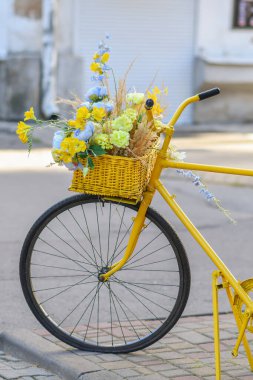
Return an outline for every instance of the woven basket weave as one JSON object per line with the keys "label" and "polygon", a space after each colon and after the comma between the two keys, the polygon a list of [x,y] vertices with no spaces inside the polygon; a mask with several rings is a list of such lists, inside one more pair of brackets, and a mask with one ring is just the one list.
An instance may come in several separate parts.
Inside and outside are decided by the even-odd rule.
{"label": "woven basket weave", "polygon": [[[123,198],[138,201],[141,197],[149,181],[152,170],[154,166],[157,155],[158,141],[156,141],[154,145],[143,157],[137,158],[122,157],[120,156],[105,155],[92,158],[95,166],[93,170],[89,170],[88,174],[84,178],[81,170],[76,170],[73,175],[72,183],[69,189],[70,191],[112,197]],[[83,164],[85,165],[85,160],[83,160]]]}

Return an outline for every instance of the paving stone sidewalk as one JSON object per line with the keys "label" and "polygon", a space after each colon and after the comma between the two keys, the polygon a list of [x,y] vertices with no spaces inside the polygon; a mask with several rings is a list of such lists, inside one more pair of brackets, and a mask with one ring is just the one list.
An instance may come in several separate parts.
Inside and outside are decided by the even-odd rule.
{"label": "paving stone sidewalk", "polygon": [[[101,377],[108,379],[159,380],[166,378],[176,380],[195,380],[200,379],[211,380],[215,379],[213,344],[213,323],[212,316],[201,316],[197,317],[188,317],[182,318],[169,334],[157,343],[144,350],[128,354],[115,355],[109,354],[95,354],[81,351],[71,348],[58,340],[44,330],[35,331],[45,340],[52,342],[63,349],[70,354],[93,363],[100,368],[105,377]],[[239,355],[236,359],[231,356],[231,352],[237,336],[237,332],[234,320],[232,314],[225,314],[220,316],[221,338],[222,380],[234,379],[241,380],[253,380],[253,373],[250,372],[247,359],[241,346]],[[101,371],[95,372],[97,376]],[[92,374],[88,379],[93,379]]]}
{"label": "paving stone sidewalk", "polygon": [[17,380],[21,379],[24,380],[60,380],[60,378],[39,367],[32,365],[29,363],[16,358],[13,356],[6,354],[2,351],[0,351],[0,380],[10,380],[8,379]]}

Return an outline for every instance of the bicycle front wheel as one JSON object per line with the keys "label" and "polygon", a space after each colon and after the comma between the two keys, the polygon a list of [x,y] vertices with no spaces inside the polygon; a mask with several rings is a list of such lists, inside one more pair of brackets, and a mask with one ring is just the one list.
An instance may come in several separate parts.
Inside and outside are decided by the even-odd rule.
{"label": "bicycle front wheel", "polygon": [[20,277],[23,291],[28,304],[35,316],[47,330],[64,342],[79,349],[101,352],[124,353],[142,349],[162,338],[174,325],[182,314],[188,298],[190,286],[190,271],[185,251],[173,228],[156,212],[149,207],[146,216],[145,224],[132,256],[122,269],[114,274],[107,282],[99,282],[99,275],[107,271],[109,266],[123,256],[138,206],[102,200],[96,196],[77,195],[58,203],[43,214],[35,223],[28,234],[23,246],[20,262]]}

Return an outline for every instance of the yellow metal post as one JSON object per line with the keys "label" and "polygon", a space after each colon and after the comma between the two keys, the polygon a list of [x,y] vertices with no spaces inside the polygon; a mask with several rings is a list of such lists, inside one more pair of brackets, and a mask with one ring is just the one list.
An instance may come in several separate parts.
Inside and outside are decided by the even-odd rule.
{"label": "yellow metal post", "polygon": [[220,277],[220,272],[216,270],[216,271],[213,272],[212,279],[212,285],[213,305],[213,311],[214,331],[214,338],[215,358],[216,378],[216,380],[220,380],[221,378],[221,374],[220,353],[220,344],[219,323],[219,315],[218,294],[218,289],[217,282],[219,275]]}
{"label": "yellow metal post", "polygon": [[243,338],[245,334],[246,329],[250,318],[251,316],[250,312],[247,309],[244,315],[244,318],[240,328],[238,338],[234,348],[232,352],[232,354],[234,357],[238,356],[238,351]]}
{"label": "yellow metal post", "polygon": [[[231,289],[227,285],[226,290],[227,296],[233,313],[236,323],[237,327],[239,332],[241,327],[241,322],[239,318],[238,317],[237,312],[233,303],[233,297],[231,293]],[[251,351],[250,346],[247,339],[246,332],[243,337],[243,342],[245,350],[247,356],[251,371],[253,372],[253,357]],[[223,280],[224,282],[224,278],[223,276]]]}

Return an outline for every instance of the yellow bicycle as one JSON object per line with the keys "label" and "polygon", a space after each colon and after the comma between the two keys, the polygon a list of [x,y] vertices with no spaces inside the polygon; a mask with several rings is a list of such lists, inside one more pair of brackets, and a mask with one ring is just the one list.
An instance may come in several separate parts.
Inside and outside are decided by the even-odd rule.
{"label": "yellow bicycle", "polygon": [[[246,331],[253,332],[253,302],[249,295],[253,288],[253,278],[239,283],[227,267],[188,218],[175,200],[175,196],[170,194],[159,179],[163,169],[173,168],[253,176],[253,170],[231,168],[174,161],[169,158],[168,151],[176,122],[187,105],[217,95],[220,91],[216,88],[188,98],[181,104],[164,130],[165,138],[158,154],[151,178],[140,203],[136,204],[118,199],[109,199],[88,195],[76,195],[60,202],[49,209],[36,221],[27,236],[23,246],[20,263],[20,275],[23,291],[29,306],[36,317],[52,334],[66,343],[79,349],[109,353],[125,353],[145,348],[163,337],[176,323],[184,310],[190,290],[190,270],[185,250],[176,233],[165,219],[150,207],[154,195],[157,191],[207,254],[217,268],[213,275],[213,298],[216,363],[216,377],[220,378],[219,323],[218,314],[218,289],[226,290],[239,331],[238,338],[232,354],[237,357],[239,345],[243,342],[251,367],[253,371],[253,359],[246,336]],[[147,112],[152,119],[152,102],[147,101]]]}

